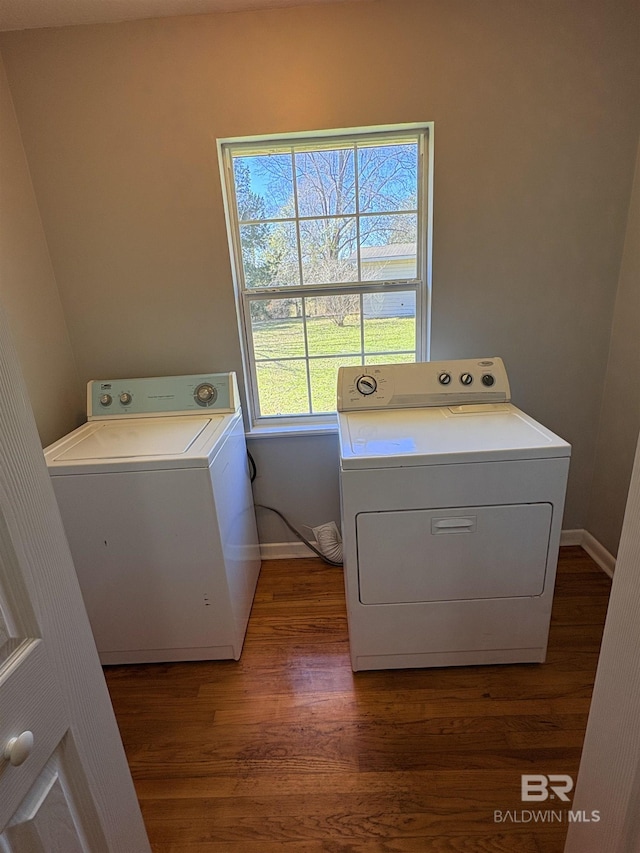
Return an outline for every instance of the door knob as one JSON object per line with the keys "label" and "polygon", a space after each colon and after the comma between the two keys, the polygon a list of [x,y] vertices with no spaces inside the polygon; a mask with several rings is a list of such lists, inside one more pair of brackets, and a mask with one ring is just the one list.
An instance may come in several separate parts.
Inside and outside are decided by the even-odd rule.
{"label": "door knob", "polygon": [[9,740],[4,748],[3,757],[10,762],[12,766],[20,766],[28,758],[32,751],[34,742],[34,737],[32,732],[27,730],[18,736]]}

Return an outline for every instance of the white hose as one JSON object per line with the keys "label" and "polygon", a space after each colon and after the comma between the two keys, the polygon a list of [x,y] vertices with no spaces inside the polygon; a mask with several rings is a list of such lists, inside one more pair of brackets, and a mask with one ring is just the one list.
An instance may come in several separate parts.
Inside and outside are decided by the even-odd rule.
{"label": "white hose", "polygon": [[322,554],[333,562],[340,563],[343,561],[343,548],[341,535],[335,522],[331,522],[312,528],[318,547]]}

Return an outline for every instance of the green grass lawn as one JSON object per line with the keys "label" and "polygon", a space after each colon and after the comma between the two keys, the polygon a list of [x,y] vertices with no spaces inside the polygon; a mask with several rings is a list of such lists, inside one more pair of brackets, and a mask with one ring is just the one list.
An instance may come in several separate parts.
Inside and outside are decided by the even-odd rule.
{"label": "green grass lawn", "polygon": [[[341,365],[362,365],[360,324],[358,318],[347,318],[343,327],[326,318],[307,318],[306,330],[309,359],[311,406],[310,410],[306,368],[304,359],[305,351],[305,329],[302,319],[291,318],[280,320],[254,321],[252,327],[261,411],[261,415],[304,414],[336,411],[337,370]],[[364,364],[415,361],[415,318],[380,318],[364,320]]]}

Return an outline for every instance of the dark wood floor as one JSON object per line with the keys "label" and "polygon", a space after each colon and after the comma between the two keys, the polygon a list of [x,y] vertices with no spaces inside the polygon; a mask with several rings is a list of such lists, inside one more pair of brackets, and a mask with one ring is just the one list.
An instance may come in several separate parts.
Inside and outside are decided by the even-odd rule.
{"label": "dark wood floor", "polygon": [[542,664],[351,673],[341,571],[314,559],[264,562],[241,661],[108,667],[107,679],[154,853],[403,853],[486,853],[561,853],[567,824],[496,822],[494,812],[516,811],[521,819],[520,776],[524,773],[577,773],[611,582],[580,548],[562,548],[547,663]]}

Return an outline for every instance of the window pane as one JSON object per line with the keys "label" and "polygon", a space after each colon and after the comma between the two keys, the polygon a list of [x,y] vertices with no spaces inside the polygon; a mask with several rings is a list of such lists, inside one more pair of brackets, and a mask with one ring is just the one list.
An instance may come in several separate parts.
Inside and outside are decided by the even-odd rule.
{"label": "window pane", "polygon": [[384,364],[407,363],[413,363],[416,361],[415,352],[411,353],[391,353],[373,356],[365,355],[365,365]]}
{"label": "window pane", "polygon": [[355,218],[337,218],[335,219],[315,219],[300,222],[300,231],[303,279],[305,285],[357,281],[356,232]]}
{"label": "window pane", "polygon": [[415,351],[416,331],[416,295],[414,291],[387,291],[379,293],[363,295],[364,330],[365,352],[382,352]]}
{"label": "window pane", "polygon": [[358,147],[359,208],[361,212],[368,212],[406,210],[417,210],[418,147],[416,141],[404,144]]}
{"label": "window pane", "polygon": [[310,355],[334,355],[344,353],[360,353],[361,347],[360,297],[356,294],[347,294],[308,298],[304,300],[307,319],[307,329],[308,351]]}
{"label": "window pane", "polygon": [[260,411],[261,415],[266,416],[309,413],[309,403],[305,362],[301,360],[292,361],[281,360],[270,362],[260,362],[256,364],[256,369]]}
{"label": "window pane", "polygon": [[415,279],[417,275],[417,214],[397,214],[392,215],[363,217],[361,221],[360,238],[361,277],[363,281],[390,281],[406,279]]}
{"label": "window pane", "polygon": [[340,366],[358,365],[362,363],[360,357],[338,357],[336,358],[328,358],[310,359],[309,365],[311,381],[312,409],[313,413],[326,413],[336,411],[337,395],[337,373]]}
{"label": "window pane", "polygon": [[369,215],[361,218],[360,227],[360,241],[362,246],[374,246],[413,243],[415,252],[415,245],[417,238],[417,213],[398,213],[396,214],[384,214]]}
{"label": "window pane", "polygon": [[233,160],[235,192],[239,220],[257,220],[290,217],[294,215],[293,202],[293,179],[291,154],[270,154],[255,156],[235,156]]}
{"label": "window pane", "polygon": [[240,226],[240,234],[244,277],[246,288],[268,287],[299,286],[300,282],[299,266],[295,223],[263,223]]}
{"label": "window pane", "polygon": [[336,150],[322,150],[296,153],[296,174],[299,216],[322,216],[355,213],[355,189],[354,152],[353,148],[341,148]]}
{"label": "window pane", "polygon": [[304,335],[304,322],[302,316],[302,299],[286,299],[274,300],[252,300],[250,304],[250,313],[255,360],[305,356]]}

